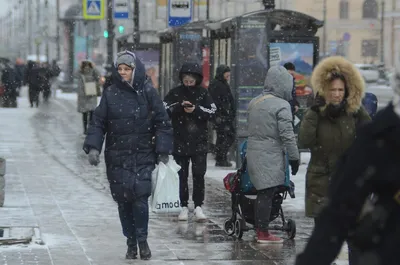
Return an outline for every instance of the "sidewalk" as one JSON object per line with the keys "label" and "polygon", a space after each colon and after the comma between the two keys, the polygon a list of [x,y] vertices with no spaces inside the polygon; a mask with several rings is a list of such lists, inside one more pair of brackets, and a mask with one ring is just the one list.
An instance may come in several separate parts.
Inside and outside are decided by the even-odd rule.
{"label": "sidewalk", "polygon": [[[83,137],[82,132],[81,117],[76,111],[76,104],[73,95],[68,99],[59,98],[58,94],[56,99],[52,98],[50,103],[31,109],[25,96],[19,99],[19,109],[0,109],[0,156],[5,157],[7,161],[5,206],[0,209],[0,227],[13,228],[36,228],[39,232],[34,240],[43,240],[44,245],[32,243],[28,245],[0,246],[0,265],[34,264],[47,265],[86,265],[133,264],[124,259],[126,248],[119,221],[116,204],[111,198],[103,162],[97,167],[89,167],[86,156],[82,150]],[[205,209],[210,221],[206,224],[186,223],[177,223],[175,216],[150,215],[149,243],[153,253],[153,259],[147,262],[135,261],[134,264],[241,264],[285,265],[293,264],[293,258],[304,246],[313,226],[312,220],[304,218],[304,180],[305,166],[300,167],[302,173],[295,177],[297,199],[285,201],[284,210],[287,216],[296,219],[298,233],[295,244],[289,241],[277,249],[259,246],[253,242],[253,232],[245,233],[243,242],[235,242],[221,230],[221,223],[231,214],[230,205],[230,197],[223,187],[222,179],[230,170],[222,170],[214,167],[214,162],[210,160],[206,180],[206,194]]]}

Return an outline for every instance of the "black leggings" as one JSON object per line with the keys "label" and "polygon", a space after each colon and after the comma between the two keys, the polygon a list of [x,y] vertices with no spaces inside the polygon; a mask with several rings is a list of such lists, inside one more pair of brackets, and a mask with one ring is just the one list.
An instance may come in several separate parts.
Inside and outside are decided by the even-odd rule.
{"label": "black leggings", "polygon": [[272,208],[273,197],[275,193],[276,187],[271,187],[273,188],[269,188],[257,191],[257,198],[255,204],[255,228],[263,232],[268,232],[269,223],[270,219],[270,216]]}
{"label": "black leggings", "polygon": [[90,125],[90,123],[93,117],[93,111],[90,111],[82,113],[83,121],[84,132],[86,133],[88,128],[88,125]]}

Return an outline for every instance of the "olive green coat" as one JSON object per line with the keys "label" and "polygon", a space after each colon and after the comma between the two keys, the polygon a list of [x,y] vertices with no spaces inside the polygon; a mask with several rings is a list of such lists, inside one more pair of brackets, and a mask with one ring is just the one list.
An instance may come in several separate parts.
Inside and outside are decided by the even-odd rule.
{"label": "olive green coat", "polygon": [[327,77],[332,70],[342,72],[346,79],[346,88],[348,92],[346,111],[342,115],[335,119],[329,118],[326,114],[326,106],[320,108],[320,112],[316,112],[310,109],[306,112],[302,120],[299,133],[299,144],[300,148],[310,149],[311,157],[307,170],[306,179],[306,193],[305,204],[306,216],[311,217],[316,217],[319,213],[322,207],[326,204],[327,194],[330,178],[335,170],[336,164],[339,158],[353,142],[356,136],[356,125],[371,120],[365,109],[361,105],[361,101],[364,94],[364,83],[362,78],[357,70],[353,65],[341,57],[330,57],[323,61],[315,68],[311,80],[314,91],[323,96],[328,86]]}

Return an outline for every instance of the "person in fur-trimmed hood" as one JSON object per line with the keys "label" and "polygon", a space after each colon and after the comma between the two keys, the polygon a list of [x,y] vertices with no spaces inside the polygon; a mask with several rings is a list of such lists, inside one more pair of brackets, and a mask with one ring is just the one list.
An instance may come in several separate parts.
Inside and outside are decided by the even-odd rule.
{"label": "person in fur-trimmed hood", "polygon": [[328,204],[319,215],[314,230],[304,251],[297,258],[295,265],[330,265],[337,256],[344,241],[348,241],[351,246],[349,265],[395,265],[399,264],[398,254],[400,242],[400,163],[400,68],[397,68],[393,79],[394,99],[390,104],[376,115],[373,121],[357,131],[357,137],[349,148],[339,160],[336,173],[332,177],[329,189]]}
{"label": "person in fur-trimmed hood", "polygon": [[326,202],[327,191],[331,176],[336,169],[336,164],[338,159],[352,143],[356,136],[356,129],[360,124],[370,120],[368,113],[362,106],[362,99],[364,95],[364,82],[361,75],[355,66],[344,58],[339,56],[335,56],[326,58],[317,65],[312,74],[311,83],[316,96],[314,104],[305,114],[302,120],[299,133],[299,146],[311,150],[311,159],[307,170],[306,179],[306,216],[315,218],[318,214]]}

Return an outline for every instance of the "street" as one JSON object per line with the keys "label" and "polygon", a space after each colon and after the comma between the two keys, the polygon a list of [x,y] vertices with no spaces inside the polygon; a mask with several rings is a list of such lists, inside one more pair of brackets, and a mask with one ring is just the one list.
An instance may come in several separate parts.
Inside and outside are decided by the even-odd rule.
{"label": "street", "polygon": [[[0,210],[0,227],[11,230],[21,228],[30,228],[36,231],[30,244],[0,245],[0,264],[9,265],[37,264],[42,265],[78,265],[93,264],[97,265],[122,264],[218,264],[287,265],[292,264],[295,257],[304,247],[313,227],[313,220],[304,217],[304,195],[306,164],[308,160],[308,154],[302,155],[302,163],[298,175],[292,178],[296,185],[296,199],[288,199],[284,202],[283,209],[287,218],[295,219],[297,226],[297,235],[294,241],[286,240],[282,246],[260,245],[254,242],[254,231],[246,232],[241,242],[227,236],[221,228],[224,220],[230,216],[230,194],[225,190],[222,180],[225,175],[233,170],[216,169],[214,160],[209,160],[206,181],[206,191],[205,212],[210,219],[207,223],[201,224],[190,221],[177,223],[176,216],[158,215],[151,212],[149,227],[149,244],[153,254],[152,261],[125,261],[126,244],[121,229],[116,204],[111,197],[106,177],[104,161],[97,167],[90,166],[82,149],[83,135],[81,115],[76,111],[76,94],[59,94],[48,103],[43,103],[38,109],[29,107],[25,88],[18,100],[19,108],[0,109],[0,156],[7,159],[5,205]],[[338,259],[337,264],[347,264],[347,252],[343,251]]]}

